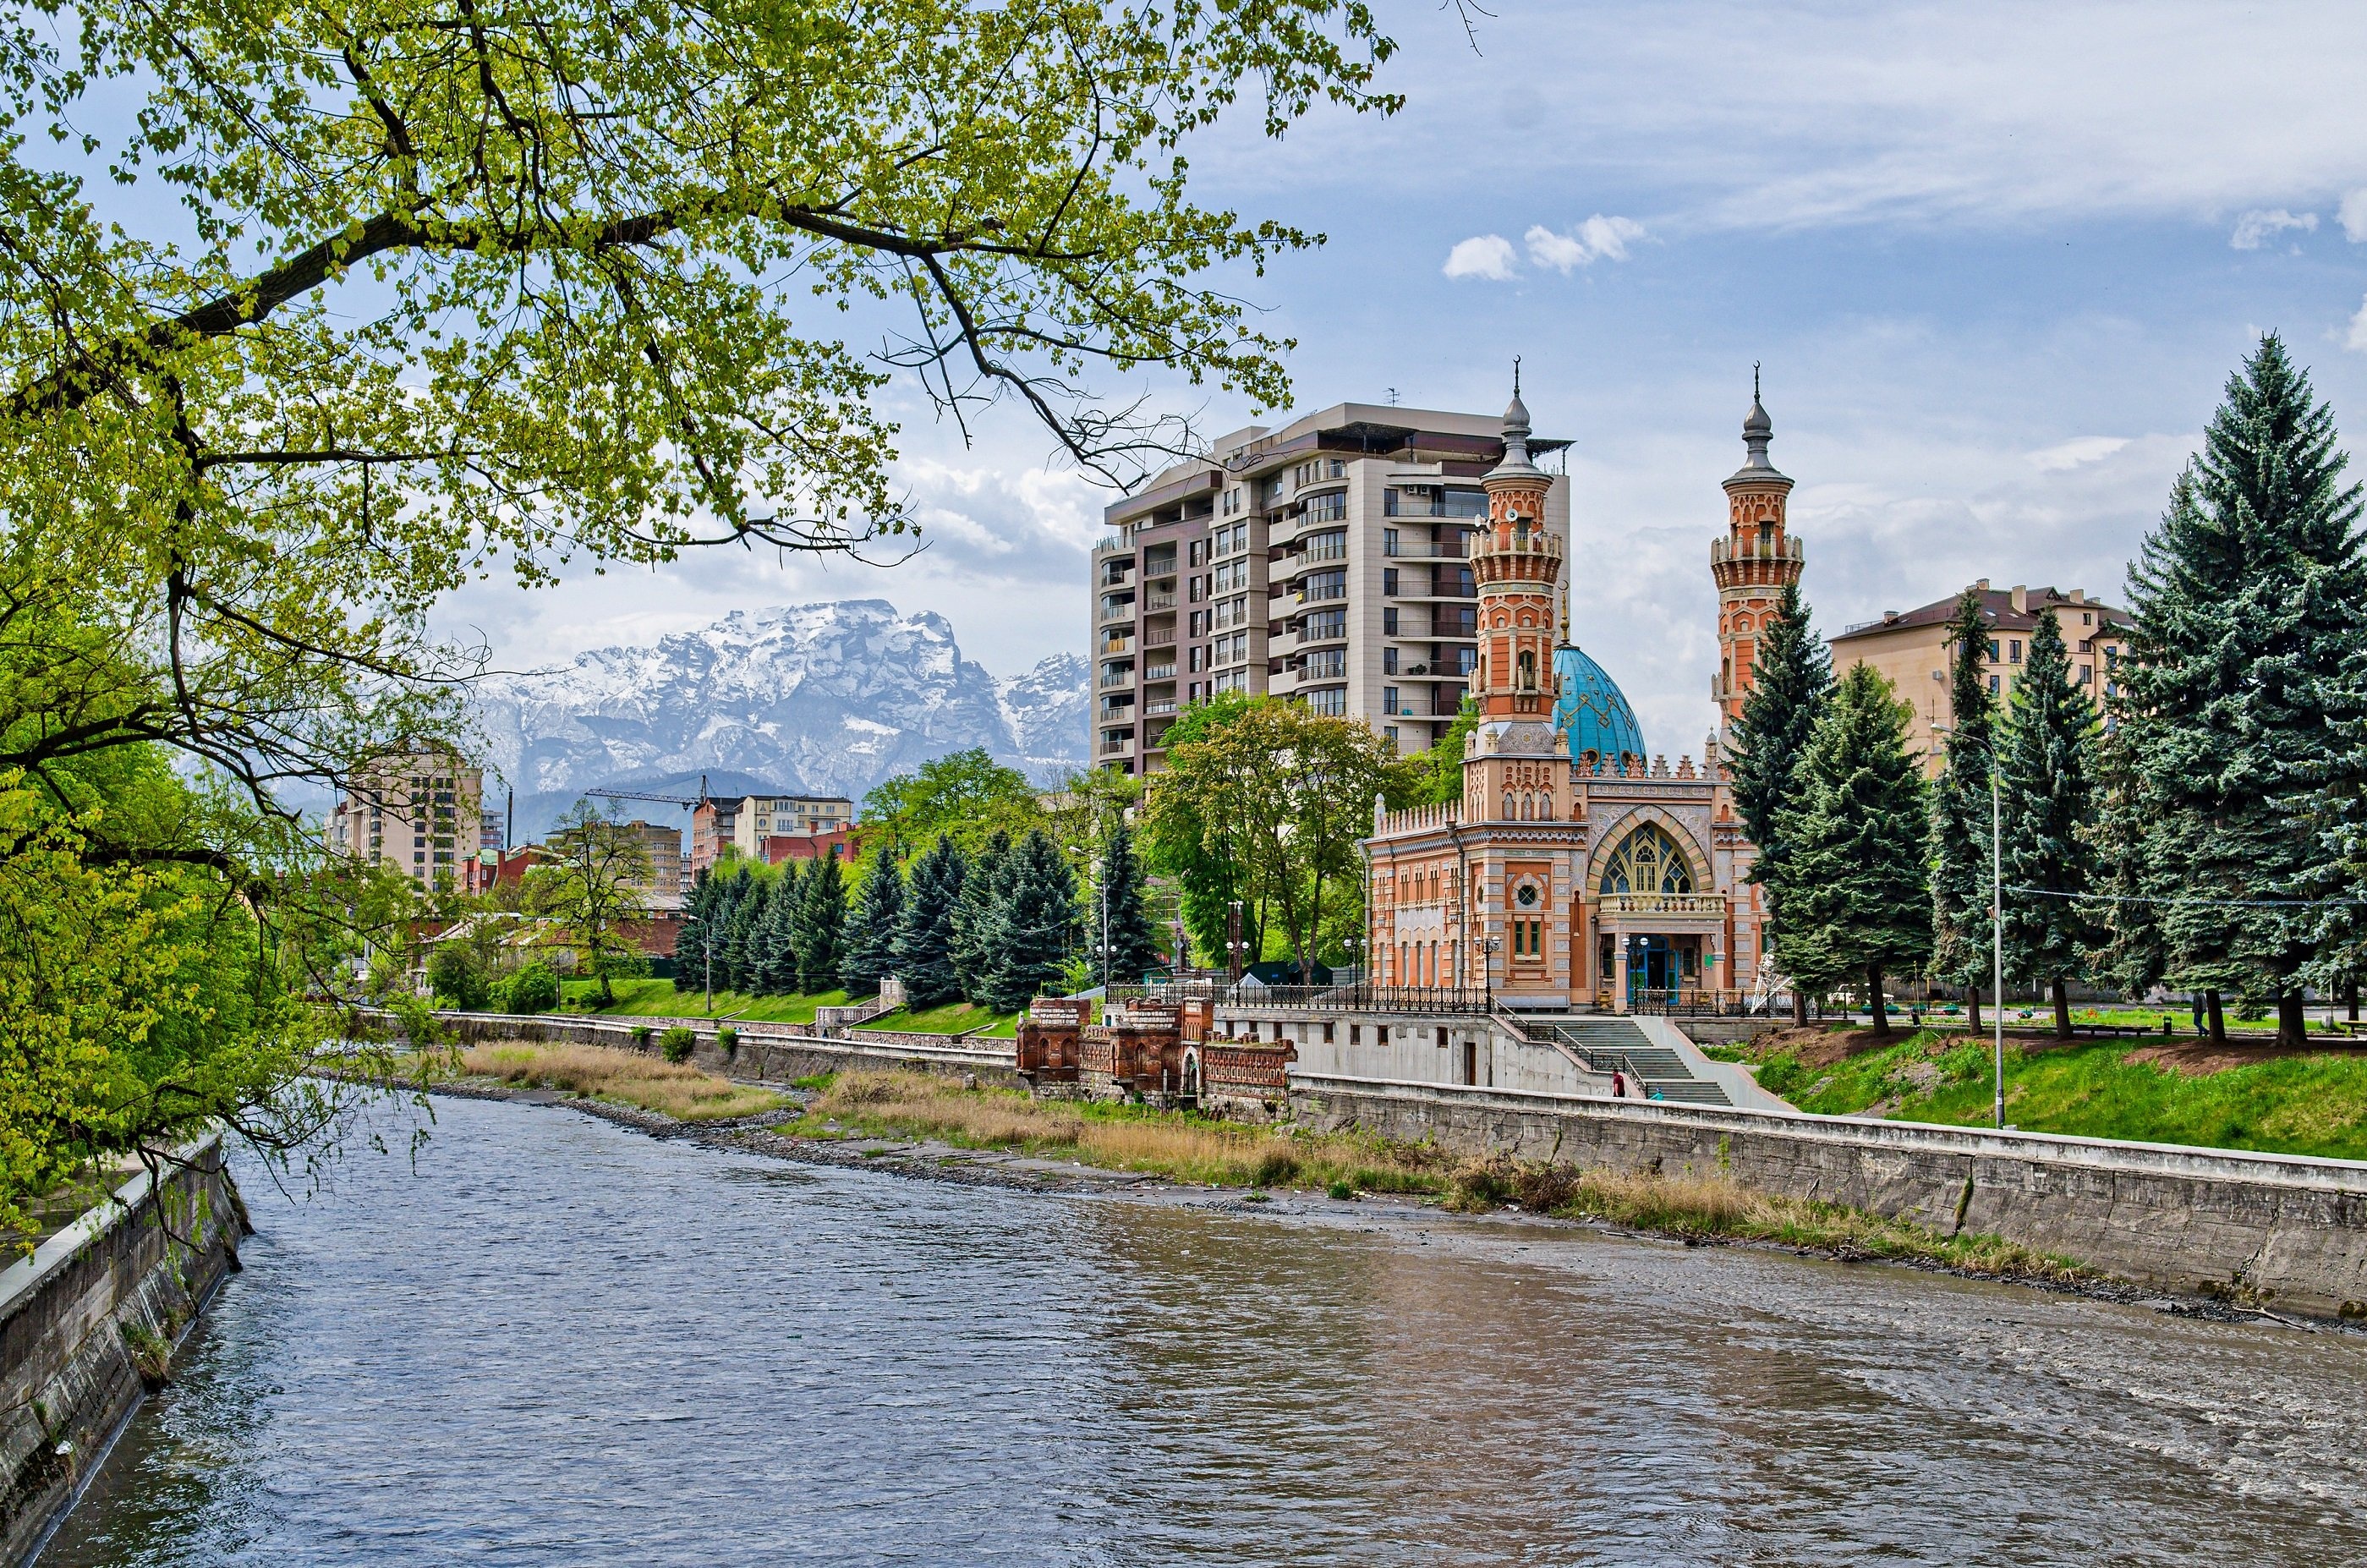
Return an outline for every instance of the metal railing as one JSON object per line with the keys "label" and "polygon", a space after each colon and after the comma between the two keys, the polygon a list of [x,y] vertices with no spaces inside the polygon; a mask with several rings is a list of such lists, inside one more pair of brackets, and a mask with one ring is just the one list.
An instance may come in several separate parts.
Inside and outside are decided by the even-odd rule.
{"label": "metal railing", "polygon": [[1142,601],[1143,614],[1158,613],[1175,608],[1178,597],[1173,592],[1148,594]]}
{"label": "metal railing", "polygon": [[1111,1000],[1205,998],[1227,1006],[1421,1014],[1481,1014],[1490,1011],[1491,992],[1482,987],[1403,986],[1365,982],[1333,985],[1263,985],[1251,981],[1234,984],[1225,981],[1187,980],[1150,986],[1111,986]]}

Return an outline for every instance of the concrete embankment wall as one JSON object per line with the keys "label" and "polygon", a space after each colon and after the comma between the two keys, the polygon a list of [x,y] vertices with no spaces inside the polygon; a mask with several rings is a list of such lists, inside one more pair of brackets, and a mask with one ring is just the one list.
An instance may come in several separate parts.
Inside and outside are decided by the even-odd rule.
{"label": "concrete embankment wall", "polygon": [[199,1307],[235,1263],[243,1218],[216,1136],[184,1153],[187,1164],[167,1170],[160,1200],[144,1171],[119,1187],[114,1200],[83,1217],[0,1273],[0,1473],[6,1475],[6,1499],[0,1499],[0,1563],[23,1562],[66,1510],[144,1392],[131,1340],[150,1334],[172,1345],[193,1321]]}
{"label": "concrete embankment wall", "polygon": [[[437,1017],[464,1043],[534,1042],[593,1044],[655,1055],[667,1027],[690,1027],[697,1036],[691,1063],[715,1073],[754,1083],[782,1084],[828,1072],[910,1068],[977,1077],[981,1084],[1012,1087],[1027,1086],[1015,1069],[1014,1047],[1007,1039],[986,1043],[966,1036],[859,1031],[852,1039],[824,1039],[800,1034],[795,1026],[663,1018],[601,1019],[539,1015],[528,1016],[439,1013]],[[736,1049],[728,1056],[717,1041],[721,1027],[737,1030]],[[649,1029],[647,1045],[635,1042],[636,1028]]]}
{"label": "concrete embankment wall", "polygon": [[1409,1142],[1430,1138],[1455,1151],[1614,1169],[1726,1176],[1750,1188],[1913,1220],[1942,1233],[1990,1233],[2133,1280],[2328,1316],[2367,1315],[2367,1164],[1922,1125],[1354,1080],[1293,1074],[1292,1106],[1303,1123],[1328,1129],[1353,1126]]}

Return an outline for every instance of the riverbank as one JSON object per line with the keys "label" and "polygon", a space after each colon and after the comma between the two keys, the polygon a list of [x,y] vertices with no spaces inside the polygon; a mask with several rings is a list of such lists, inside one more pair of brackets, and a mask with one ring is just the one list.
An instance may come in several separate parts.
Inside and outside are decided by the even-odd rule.
{"label": "riverbank", "polygon": [[[1713,1173],[1622,1172],[1541,1161],[1458,1155],[1433,1142],[1389,1140],[1369,1132],[1245,1126],[1138,1106],[1050,1100],[917,1072],[855,1072],[814,1076],[771,1106],[740,1119],[672,1115],[686,1073],[710,1080],[704,1104],[744,1087],[685,1067],[656,1080],[620,1067],[572,1098],[549,1093],[535,1096],[651,1132],[805,1162],[862,1165],[915,1176],[1041,1189],[1154,1183],[1176,1189],[1229,1188],[1258,1203],[1276,1190],[1319,1194],[1335,1202],[1398,1200],[1464,1216],[1512,1211],[1700,1244],[1754,1244],[1852,1261],[1880,1261],[2127,1301],[2147,1294],[2078,1263],[1983,1234],[1953,1234],[1819,1201],[1756,1192]],[[626,1054],[595,1048],[478,1047],[471,1056],[502,1052],[509,1072],[453,1085],[459,1093],[499,1094],[526,1084],[557,1089],[561,1073],[538,1073],[528,1063],[538,1049],[565,1058]]]}
{"label": "riverbank", "polygon": [[[2367,1045],[2332,1040],[2303,1050],[2279,1048],[2270,1040],[2214,1044],[2191,1038],[2064,1041],[2010,1039],[2006,1047],[2006,1120],[2020,1129],[2062,1135],[2357,1160],[2367,1159]],[[1988,1039],[1927,1029],[1881,1044],[1861,1030],[1787,1030],[1706,1051],[1716,1059],[1754,1064],[1761,1085],[1809,1113],[1983,1127],[1994,1117],[1993,1045]]]}

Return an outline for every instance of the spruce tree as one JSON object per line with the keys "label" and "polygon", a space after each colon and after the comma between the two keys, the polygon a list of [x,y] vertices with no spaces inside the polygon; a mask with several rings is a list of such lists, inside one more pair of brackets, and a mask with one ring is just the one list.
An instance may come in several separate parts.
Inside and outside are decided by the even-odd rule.
{"label": "spruce tree", "polygon": [[2277,1002],[2282,1040],[2304,1044],[2303,985],[2343,974],[2359,938],[2359,910],[2340,902],[2354,885],[2339,820],[2357,799],[2361,766],[2354,736],[2367,712],[2367,547],[2362,547],[2361,488],[2340,483],[2345,466],[2332,416],[2275,335],[2266,336],[2236,376],[2130,577],[2135,623],[2122,708],[2145,806],[2146,849],[2172,979]]}
{"label": "spruce tree", "polygon": [[717,915],[719,908],[720,882],[713,874],[710,867],[697,872],[691,891],[685,903],[685,915],[677,935],[675,957],[675,983],[678,994],[690,989],[708,991],[708,964],[717,937]]}
{"label": "spruce tree", "polygon": [[2090,837],[2097,808],[2092,749],[2099,722],[2094,705],[2073,676],[2056,613],[2051,608],[2041,612],[1999,739],[2004,881],[2008,888],[2001,927],[2007,972],[2043,983],[2051,993],[2058,1038],[2071,1038],[2067,983],[2086,974],[2089,951],[2098,939],[2083,897],[2093,892],[2098,862]]}
{"label": "spruce tree", "polygon": [[954,936],[954,915],[968,880],[968,866],[965,856],[950,836],[940,836],[913,865],[896,944],[896,974],[903,982],[908,1006],[915,1010],[934,1007],[957,999],[963,994],[951,958]]}
{"label": "spruce tree", "polygon": [[839,988],[846,909],[844,880],[836,846],[802,878],[797,892],[793,920],[798,990],[810,994]]}
{"label": "spruce tree", "polygon": [[766,889],[771,885],[744,866],[738,868],[731,880],[730,912],[725,923],[722,947],[726,962],[719,966],[719,976],[726,979],[729,990],[753,992],[761,958]]}
{"label": "spruce tree", "polygon": [[766,899],[763,927],[757,940],[758,959],[755,989],[765,994],[786,994],[798,991],[796,918],[804,879],[799,861],[784,862]]}
{"label": "spruce tree", "polygon": [[1786,847],[1783,923],[1777,929],[1778,957],[1787,973],[1829,986],[1852,979],[1864,983],[1875,1035],[1889,1033],[1882,983],[1886,974],[1920,972],[1931,946],[1931,895],[1925,855],[1928,829],[1922,772],[1905,744],[1908,712],[1885,676],[1860,664],[1840,681],[1802,757],[1795,802],[1778,812],[1777,832]]}
{"label": "spruce tree", "polygon": [[1996,702],[1987,687],[1984,663],[1990,627],[1979,588],[1965,589],[1950,623],[1952,721],[1945,743],[1946,767],[1930,792],[1934,948],[1931,970],[1937,979],[1964,987],[1972,1031],[1981,1029],[1981,992],[1996,979],[1991,922],[1995,845],[1990,770],[1998,718]]}
{"label": "spruce tree", "polygon": [[1080,932],[1080,911],[1072,873],[1056,844],[1041,828],[1033,830],[1010,852],[1002,874],[1002,893],[995,903],[988,949],[993,957],[979,1000],[997,1013],[1015,1012],[1056,985],[1066,971]]}
{"label": "spruce tree", "polygon": [[1117,983],[1138,983],[1161,963],[1154,931],[1145,903],[1142,868],[1133,847],[1131,831],[1122,821],[1112,829],[1104,849],[1099,870],[1098,906],[1086,912],[1087,920],[1101,923],[1105,978]]}
{"label": "spruce tree", "polygon": [[[1761,633],[1741,716],[1730,729],[1727,766],[1738,816],[1757,854],[1750,879],[1763,887],[1770,927],[1781,929],[1789,846],[1783,834],[1783,812],[1797,797],[1797,768],[1833,690],[1829,653],[1812,628],[1809,611],[1795,583],[1785,585],[1775,620]],[[1806,1025],[1808,986],[1803,976],[1784,966],[1784,973],[1793,983],[1795,1024]]]}
{"label": "spruce tree", "polygon": [[847,926],[847,941],[840,967],[843,983],[853,998],[875,996],[881,983],[897,972],[896,949],[905,909],[905,886],[902,873],[892,854],[882,849],[865,876]]}
{"label": "spruce tree", "polygon": [[998,829],[968,865],[953,914],[953,929],[950,956],[962,997],[975,1004],[984,1005],[998,960],[994,946],[999,910],[1014,850],[1008,832]]}

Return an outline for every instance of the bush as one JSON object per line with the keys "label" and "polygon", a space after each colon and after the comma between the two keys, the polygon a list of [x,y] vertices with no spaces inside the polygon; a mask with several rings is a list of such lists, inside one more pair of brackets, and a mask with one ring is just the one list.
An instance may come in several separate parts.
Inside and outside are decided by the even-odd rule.
{"label": "bush", "polygon": [[427,973],[432,992],[441,1005],[462,1011],[482,1011],[493,999],[493,981],[481,959],[460,943],[456,941],[438,944],[429,960]]}
{"label": "bush", "polygon": [[536,960],[526,965],[510,976],[501,988],[501,1000],[504,1010],[513,1014],[532,1014],[550,1010],[559,1004],[560,991],[557,977],[547,965]]}
{"label": "bush", "polygon": [[725,1027],[719,1029],[716,1037],[717,1044],[727,1059],[735,1059],[739,1035],[735,1028]]}
{"label": "bush", "polygon": [[630,1038],[636,1050],[645,1051],[649,1047],[653,1036],[653,1028],[650,1026],[634,1026],[630,1031]]}
{"label": "bush", "polygon": [[667,1028],[660,1039],[661,1051],[666,1061],[678,1063],[688,1060],[695,1047],[696,1034],[689,1027],[675,1026]]}
{"label": "bush", "polygon": [[1295,1156],[1281,1150],[1268,1150],[1261,1158],[1250,1179],[1252,1187],[1263,1187],[1286,1184],[1299,1175],[1300,1164]]}

